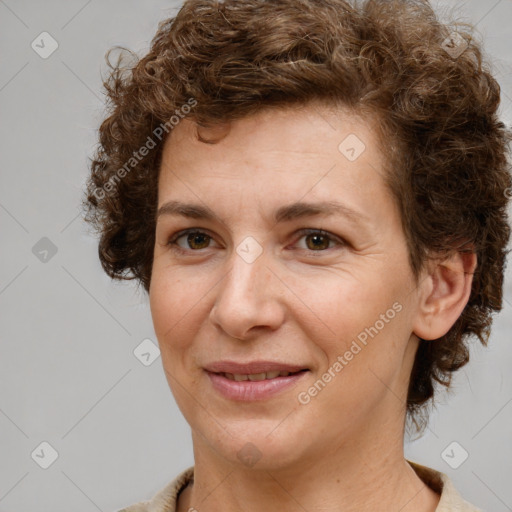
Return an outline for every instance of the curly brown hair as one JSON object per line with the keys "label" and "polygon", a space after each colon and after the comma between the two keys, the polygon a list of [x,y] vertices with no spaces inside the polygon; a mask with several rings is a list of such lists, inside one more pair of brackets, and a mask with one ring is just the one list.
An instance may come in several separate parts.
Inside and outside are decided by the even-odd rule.
{"label": "curly brown hair", "polygon": [[155,236],[158,179],[163,143],[178,120],[188,114],[200,126],[213,126],[249,115],[261,109],[320,101],[328,105],[339,104],[376,119],[387,166],[386,179],[399,207],[410,254],[410,263],[416,278],[429,257],[454,251],[475,251],[478,262],[467,307],[448,333],[435,341],[420,342],[410,380],[407,401],[407,414],[415,421],[434,394],[436,381],[449,388],[452,374],[469,361],[467,339],[473,334],[486,346],[493,314],[501,309],[505,259],[509,232],[506,212],[511,181],[509,155],[512,134],[497,117],[501,89],[482,58],[483,52],[471,24],[441,23],[426,0],[368,0],[360,3],[332,0],[187,0],[177,15],[160,23],[148,54],[128,65],[118,58],[104,82],[108,98],[108,115],[99,129],[99,146],[93,160],[84,200],[85,218],[100,234],[99,255],[104,270],[114,279],[135,279],[149,292]]}

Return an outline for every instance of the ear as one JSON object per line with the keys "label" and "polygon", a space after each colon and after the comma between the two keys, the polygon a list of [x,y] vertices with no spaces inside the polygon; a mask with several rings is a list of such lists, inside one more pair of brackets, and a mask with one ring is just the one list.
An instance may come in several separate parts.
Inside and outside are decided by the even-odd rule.
{"label": "ear", "polygon": [[476,253],[466,253],[456,252],[441,261],[432,260],[420,282],[419,304],[412,331],[420,338],[426,340],[438,339],[447,333],[462,313],[469,299],[471,291],[473,276],[477,263]]}

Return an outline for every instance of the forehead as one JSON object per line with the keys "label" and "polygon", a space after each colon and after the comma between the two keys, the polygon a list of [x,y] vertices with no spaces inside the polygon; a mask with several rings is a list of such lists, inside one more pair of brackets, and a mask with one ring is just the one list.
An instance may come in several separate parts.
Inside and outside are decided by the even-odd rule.
{"label": "forehead", "polygon": [[[289,177],[303,175],[313,176],[323,175],[334,166],[341,172],[332,173],[331,178],[345,174],[345,181],[366,178],[374,181],[375,175],[383,172],[384,163],[373,121],[343,110],[330,108],[319,105],[307,105],[298,107],[264,109],[254,115],[225,124],[220,124],[207,129],[201,128],[192,120],[186,119],[174,128],[164,145],[160,177],[162,187],[169,181],[174,181],[185,169],[188,178],[231,177],[238,180],[255,178],[261,173],[272,171],[277,179],[284,173]],[[367,172],[360,172],[365,167]]]}

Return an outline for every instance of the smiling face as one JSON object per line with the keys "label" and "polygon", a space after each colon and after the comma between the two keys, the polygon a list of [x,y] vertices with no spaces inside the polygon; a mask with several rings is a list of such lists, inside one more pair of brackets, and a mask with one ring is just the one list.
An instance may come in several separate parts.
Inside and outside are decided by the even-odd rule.
{"label": "smiling face", "polygon": [[232,123],[226,137],[212,145],[197,140],[195,123],[185,119],[175,128],[165,144],[158,188],[158,216],[150,295],[150,305],[166,376],[179,406],[192,428],[196,454],[247,464],[252,456],[260,467],[275,468],[317,458],[341,448],[345,453],[388,444],[401,445],[407,387],[418,339],[412,334],[419,293],[409,264],[407,247],[397,207],[383,180],[383,159],[371,124],[349,113],[310,106],[268,110]]}

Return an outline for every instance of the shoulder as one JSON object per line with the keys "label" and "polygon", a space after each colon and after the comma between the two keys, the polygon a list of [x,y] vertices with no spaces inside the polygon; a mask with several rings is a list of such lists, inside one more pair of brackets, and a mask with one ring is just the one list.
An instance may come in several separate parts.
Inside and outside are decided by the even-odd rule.
{"label": "shoulder", "polygon": [[481,512],[483,511],[463,499],[448,476],[441,472],[414,462],[408,460],[408,462],[420,478],[431,488],[441,496],[438,506],[435,512]]}
{"label": "shoulder", "polygon": [[141,502],[124,508],[117,512],[175,512],[177,497],[181,490],[185,488],[188,483],[193,480],[194,467],[189,467],[157,493],[153,498],[148,501]]}

